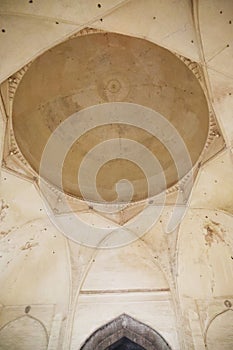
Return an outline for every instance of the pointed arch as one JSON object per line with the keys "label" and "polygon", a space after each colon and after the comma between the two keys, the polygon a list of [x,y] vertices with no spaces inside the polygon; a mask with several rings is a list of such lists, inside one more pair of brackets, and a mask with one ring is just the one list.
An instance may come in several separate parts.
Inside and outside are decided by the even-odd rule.
{"label": "pointed arch", "polygon": [[166,341],[160,334],[150,327],[126,314],[123,314],[106,324],[101,327],[92,334],[85,342],[82,346],[80,350],[110,350],[112,345],[125,338],[127,342],[137,345],[139,349],[146,350],[171,350],[171,348]]}
{"label": "pointed arch", "polygon": [[229,307],[229,309],[224,310],[213,317],[208,324],[204,333],[204,340],[206,348],[210,350],[218,349],[220,348],[224,350],[231,349],[232,349],[233,343],[233,332],[232,334],[233,328],[233,309]]}
{"label": "pointed arch", "polygon": [[19,317],[8,322],[0,328],[0,350],[7,349],[11,350],[30,349],[35,346],[39,350],[43,350],[47,349],[48,343],[48,333],[46,328],[44,324],[38,319],[30,315],[24,315]]}

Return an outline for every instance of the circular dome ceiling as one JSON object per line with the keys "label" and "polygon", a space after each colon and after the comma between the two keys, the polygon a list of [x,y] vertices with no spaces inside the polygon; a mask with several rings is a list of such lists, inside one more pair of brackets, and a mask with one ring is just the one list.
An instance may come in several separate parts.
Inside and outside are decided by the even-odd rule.
{"label": "circular dome ceiling", "polygon": [[[88,35],[79,36],[62,43],[43,54],[33,62],[21,81],[15,95],[13,106],[13,127],[16,140],[21,152],[35,171],[39,173],[41,158],[47,142],[58,126],[75,113],[100,104],[108,104],[109,109],[117,102],[124,102],[126,106],[134,104],[149,108],[162,116],[173,125],[184,141],[193,164],[197,161],[204,147],[208,133],[208,108],[204,93],[197,79],[185,64],[169,51],[145,40],[113,33],[93,33]],[[95,115],[96,126],[83,133],[71,146],[65,158],[62,171],[63,190],[67,193],[83,199],[77,175],[83,160],[92,149],[108,140],[117,139],[120,143],[124,138],[132,141],[129,146],[132,157],[138,148],[133,146],[133,141],[147,148],[158,160],[166,180],[166,188],[175,184],[184,173],[178,175],[175,163],[165,144],[144,127],[145,120],[141,119],[141,126],[124,123],[124,119],[117,123],[101,123],[101,109],[97,108]],[[142,200],[148,197],[148,181],[143,168],[126,157],[122,146],[122,154],[108,160],[97,169],[95,186],[102,199],[106,201],[113,201],[117,199],[116,184],[123,179],[129,181],[133,188],[132,201]],[[93,153],[90,168],[86,170],[86,177],[96,171],[95,167],[98,162],[98,155]],[[92,183],[87,181],[89,201],[97,201],[92,187]],[[50,168],[41,175],[55,186]],[[161,189],[156,189],[150,195],[156,195]],[[54,149],[54,154],[60,150]]]}

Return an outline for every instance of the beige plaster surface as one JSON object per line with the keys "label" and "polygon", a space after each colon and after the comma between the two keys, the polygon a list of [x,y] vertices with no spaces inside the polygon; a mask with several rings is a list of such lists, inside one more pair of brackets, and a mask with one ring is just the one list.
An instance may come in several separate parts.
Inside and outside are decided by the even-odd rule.
{"label": "beige plaster surface", "polygon": [[[39,325],[43,324],[48,334],[48,345],[43,343],[42,350],[59,350],[78,349],[93,331],[125,312],[152,327],[165,337],[173,349],[186,350],[232,350],[232,305],[233,301],[232,270],[232,155],[233,127],[232,119],[233,5],[231,0],[212,0],[194,1],[182,0],[84,1],[29,1],[1,0],[0,5],[0,71],[1,91],[0,108],[1,124],[1,155],[8,152],[8,162],[5,156],[2,163],[0,194],[0,327],[20,318],[23,322],[10,323],[9,332],[4,341],[8,346],[7,350],[13,350],[17,340],[17,350],[36,349],[41,345],[36,337],[28,337],[28,331],[42,330]],[[121,67],[122,61],[127,62],[131,79],[149,82],[147,86],[134,85],[132,97],[159,110],[176,124],[189,145],[194,161],[203,148],[209,116],[206,111],[204,94],[192,72],[173,55],[178,54],[191,60],[194,67],[197,61],[203,74],[199,78],[208,100],[208,104],[219,125],[221,146],[211,148],[207,145],[207,154],[212,158],[199,166],[190,202],[181,225],[171,234],[165,235],[164,225],[173,208],[175,193],[170,193],[165,212],[155,226],[137,242],[123,248],[106,251],[98,251],[69,241],[53,226],[42,207],[43,203],[28,163],[14,159],[7,147],[5,128],[11,114],[15,86],[6,79],[13,79],[19,70],[34,59],[16,94],[20,97],[16,114],[21,114],[18,125],[22,152],[24,143],[31,141],[30,148],[35,153],[29,154],[26,145],[24,150],[27,160],[36,167],[45,140],[59,120],[56,113],[50,118],[53,109],[63,118],[68,117],[82,100],[78,107],[115,99],[116,84],[112,84],[105,94],[103,86],[111,79],[106,72],[107,64],[99,61],[97,65],[84,59],[85,67],[90,63],[101,68],[99,77],[96,69],[96,81],[101,82],[96,90],[94,82],[87,90],[87,85],[79,83],[72,67],[72,47],[66,57],[62,49],[53,65],[47,63],[43,78],[52,77],[48,84],[40,80],[40,75],[35,68],[44,58],[52,56],[58,48],[82,40],[91,40],[96,34],[63,42],[72,35],[87,27],[144,39],[145,51],[137,67],[131,64],[135,57],[124,53],[124,43],[119,42],[117,47],[105,51]],[[162,75],[155,63],[146,51],[148,46],[157,48],[155,56],[165,59],[172,56],[170,72],[167,67],[162,73],[170,73],[174,83],[165,88],[166,79],[155,87],[156,99],[148,98],[156,80],[150,70],[146,71],[144,61],[152,64],[151,69]],[[103,131],[96,129],[87,135],[81,152],[110,135],[119,135],[119,129],[108,127]],[[162,146],[157,144],[162,161],[171,185],[174,181],[174,169]],[[127,76],[124,70],[116,76],[123,86],[116,97],[120,100],[124,99],[131,85],[127,83]],[[188,124],[183,122],[185,114],[184,102],[198,113],[201,119]],[[137,168],[127,164],[141,182],[137,188],[138,199],[146,196],[142,173]],[[131,136],[149,145],[151,136],[133,128],[127,131]],[[101,226],[110,221],[123,222],[127,217],[99,217],[95,215],[95,221]],[[195,87],[197,93],[195,101],[187,98],[182,91],[184,80],[188,87]],[[40,120],[40,111],[35,109],[46,99],[46,118]],[[24,308],[31,304],[29,315],[37,320],[29,324]],[[107,164],[104,169],[110,179],[114,174],[112,164]],[[108,198],[114,198],[105,192],[112,186],[110,180],[101,193]],[[169,104],[174,97],[183,98],[171,108]],[[80,69],[83,82],[88,81],[88,73]],[[95,49],[90,45],[92,57],[101,57]],[[31,75],[32,81],[23,92],[23,85]],[[85,206],[82,216],[92,217]],[[110,36],[101,34],[100,44]],[[134,216],[134,207],[128,210],[127,215]],[[72,154],[68,154],[67,163],[72,162]],[[72,97],[73,87],[79,100]],[[170,290],[158,292],[159,286]],[[99,184],[103,183],[104,178],[100,173]],[[56,210],[59,204],[51,200]],[[166,48],[168,56],[161,54]],[[140,49],[135,43],[135,52]],[[25,133],[32,135],[27,140]]]}
{"label": "beige plaster surface", "polygon": [[[19,147],[25,157],[34,169],[38,172],[43,151],[49,137],[59,125],[71,115],[83,109],[103,103],[122,102],[138,104],[154,110],[159,113],[173,125],[185,143],[192,162],[196,163],[201,153],[207,138],[208,128],[208,109],[205,96],[198,81],[191,71],[174,55],[150,42],[132,37],[108,33],[98,33],[78,37],[57,46],[38,58],[29,68],[25,74],[16,92],[13,105],[13,125],[15,137]],[[176,166],[164,144],[151,134],[143,130],[144,124],[142,120],[141,128],[132,125],[118,124],[112,124],[101,126],[101,115],[95,115],[95,121],[98,126],[83,134],[70,149],[65,160],[63,170],[63,185],[66,192],[81,198],[80,186],[77,182],[77,175],[82,161],[93,147],[108,140],[116,138],[123,138],[133,140],[148,148],[161,164],[166,180],[166,186],[170,187],[176,183],[178,178]],[[106,163],[98,172],[96,182],[97,189],[104,200],[110,201],[114,200],[116,195],[114,185],[121,179],[126,179],[132,183],[135,193],[133,200],[141,200],[147,198],[147,180],[142,169],[125,158],[128,151],[123,149],[121,158],[115,159]],[[96,169],[97,161],[92,158],[92,165],[87,170],[86,177]],[[47,168],[42,175],[54,184],[51,173]],[[134,152],[132,146],[128,152]],[[90,200],[96,199],[90,194]]]}

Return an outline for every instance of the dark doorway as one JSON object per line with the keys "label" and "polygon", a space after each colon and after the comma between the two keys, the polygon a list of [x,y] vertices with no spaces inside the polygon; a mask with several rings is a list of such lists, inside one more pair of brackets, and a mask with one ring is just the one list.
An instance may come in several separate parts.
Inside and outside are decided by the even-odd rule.
{"label": "dark doorway", "polygon": [[145,348],[137,344],[130,340],[126,337],[124,337],[122,338],[113,344],[109,347],[104,350],[145,350]]}

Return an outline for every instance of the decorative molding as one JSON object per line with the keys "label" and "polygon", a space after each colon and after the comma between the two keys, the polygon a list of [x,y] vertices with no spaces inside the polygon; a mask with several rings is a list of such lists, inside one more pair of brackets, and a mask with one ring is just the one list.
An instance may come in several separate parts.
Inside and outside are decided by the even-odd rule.
{"label": "decorative molding", "polygon": [[186,66],[190,69],[202,85],[203,83],[204,85],[204,75],[201,67],[197,62],[193,61],[190,59],[186,57],[179,54],[173,52]]}
{"label": "decorative molding", "polygon": [[12,100],[13,100],[14,96],[18,86],[24,75],[30,66],[32,62],[31,62],[27,64],[22,68],[10,77],[8,79],[9,95],[9,99]]}
{"label": "decorative molding", "polygon": [[81,30],[69,37],[69,39],[71,39],[81,36],[93,34],[100,33],[105,33],[107,32],[101,29],[94,28],[88,27],[85,28],[81,29]]}

